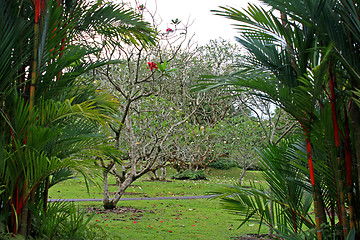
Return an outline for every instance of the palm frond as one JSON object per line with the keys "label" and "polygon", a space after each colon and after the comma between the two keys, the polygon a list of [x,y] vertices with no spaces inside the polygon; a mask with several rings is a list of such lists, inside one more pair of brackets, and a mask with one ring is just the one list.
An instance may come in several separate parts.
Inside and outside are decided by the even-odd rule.
{"label": "palm frond", "polygon": [[308,178],[308,169],[303,172],[298,169],[294,163],[302,164],[301,158],[306,159],[306,152],[300,152],[294,147],[297,144],[279,147],[271,146],[261,152],[261,158],[260,162],[263,170],[264,178],[269,185],[269,189],[263,189],[259,186],[251,185],[251,188],[246,188],[235,186],[223,186],[215,193],[222,202],[223,206],[230,211],[242,217],[242,225],[249,221],[257,221],[279,232],[287,233],[292,236],[298,236],[308,229],[313,228],[315,224],[308,213],[311,206],[312,200],[311,188]]}
{"label": "palm frond", "polygon": [[[125,42],[135,44],[153,44],[155,39],[155,34],[154,30],[150,28],[148,23],[144,22],[141,16],[129,9],[125,9],[125,5],[120,5],[113,3],[107,3],[103,4],[99,3],[90,6],[85,2],[74,11],[74,15],[78,15],[79,21],[81,23],[76,30],[80,35],[83,32],[87,32],[95,30],[99,33],[111,38],[111,37],[115,39],[119,42]],[[84,8],[88,10],[84,14],[83,10]]]}

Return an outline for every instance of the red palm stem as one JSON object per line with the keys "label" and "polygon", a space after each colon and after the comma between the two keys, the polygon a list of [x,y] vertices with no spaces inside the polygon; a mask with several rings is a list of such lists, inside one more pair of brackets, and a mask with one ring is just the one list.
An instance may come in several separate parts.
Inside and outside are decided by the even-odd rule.
{"label": "red palm stem", "polygon": [[336,156],[338,167],[338,181],[340,197],[340,203],[339,220],[341,225],[343,229],[344,236],[346,237],[348,234],[347,222],[346,215],[345,203],[344,192],[344,185],[341,172],[341,159],[339,155],[340,153],[340,149],[339,128],[337,118],[336,104],[335,87],[335,79],[336,77],[332,70],[332,68],[330,64],[329,70],[329,74],[330,98],[331,105],[332,119],[334,132],[334,136],[335,146],[337,157]]}

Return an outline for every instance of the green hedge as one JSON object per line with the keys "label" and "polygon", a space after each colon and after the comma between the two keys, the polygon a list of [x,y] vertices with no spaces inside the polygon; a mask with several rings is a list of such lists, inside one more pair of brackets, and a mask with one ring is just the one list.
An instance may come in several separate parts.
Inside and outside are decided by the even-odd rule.
{"label": "green hedge", "polygon": [[182,171],[171,176],[172,179],[183,180],[206,180],[206,175],[204,171],[202,170],[195,171],[193,170],[188,169],[183,171]]}

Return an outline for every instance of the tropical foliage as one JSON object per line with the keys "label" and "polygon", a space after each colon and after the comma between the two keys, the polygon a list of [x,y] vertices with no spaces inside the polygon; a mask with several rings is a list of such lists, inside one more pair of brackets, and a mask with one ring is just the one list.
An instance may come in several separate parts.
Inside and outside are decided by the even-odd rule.
{"label": "tropical foliage", "polygon": [[[236,40],[247,49],[250,56],[248,64],[243,64],[236,73],[215,77],[206,75],[200,89],[211,89],[221,86],[232,87],[234,91],[244,91],[271,102],[291,115],[301,125],[302,133],[297,140],[282,150],[271,145],[261,153],[266,176],[271,191],[264,191],[257,189],[236,189],[230,199],[223,195],[226,202],[237,203],[237,209],[246,214],[245,220],[249,220],[257,214],[272,230],[276,231],[285,239],[304,238],[305,231],[316,225],[316,237],[320,239],[354,237],[354,233],[359,231],[359,171],[360,155],[358,90],[360,81],[359,74],[359,59],[358,55],[360,22],[358,1],[326,1],[322,0],[300,1],[262,0],[266,7],[262,7],[250,4],[247,9],[239,10],[229,7],[223,7],[215,13],[232,19],[241,35]],[[315,224],[307,214],[309,192],[313,197]],[[280,216],[284,217],[279,221],[274,220]],[[245,204],[246,208],[240,207],[239,203]]]}
{"label": "tropical foliage", "polygon": [[[130,41],[139,44],[146,44],[154,40],[151,28],[133,12],[118,5],[99,1],[95,3],[76,1],[31,0],[25,1],[2,1],[0,5],[0,80],[0,204],[1,222],[10,234],[36,237],[50,232],[34,224],[43,224],[42,220],[51,210],[47,205],[49,187],[70,177],[73,173],[69,169],[76,170],[84,174],[95,156],[105,156],[116,158],[117,153],[99,130],[101,125],[105,125],[107,121],[112,121],[109,114],[116,102],[109,94],[97,92],[95,87],[78,76],[107,62],[93,62],[93,55],[99,53],[107,44],[97,45],[83,41],[87,34],[96,34],[119,44],[119,41]],[[82,221],[81,213],[74,211],[72,217],[79,219],[78,224]]]}

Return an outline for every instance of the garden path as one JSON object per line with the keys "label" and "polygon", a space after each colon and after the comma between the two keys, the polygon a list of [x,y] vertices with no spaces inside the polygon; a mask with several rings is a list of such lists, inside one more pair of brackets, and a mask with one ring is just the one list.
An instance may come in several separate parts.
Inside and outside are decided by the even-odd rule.
{"label": "garden path", "polygon": [[[210,198],[216,196],[214,195],[202,195],[200,196],[187,196],[161,197],[151,197],[133,198],[121,198],[120,201],[128,201],[147,200],[162,200],[173,199],[177,200],[182,199],[205,199]],[[96,202],[100,201],[103,201],[103,199],[97,199],[93,198],[95,199],[50,199],[47,201],[52,202],[59,201],[78,202],[94,201]]]}

